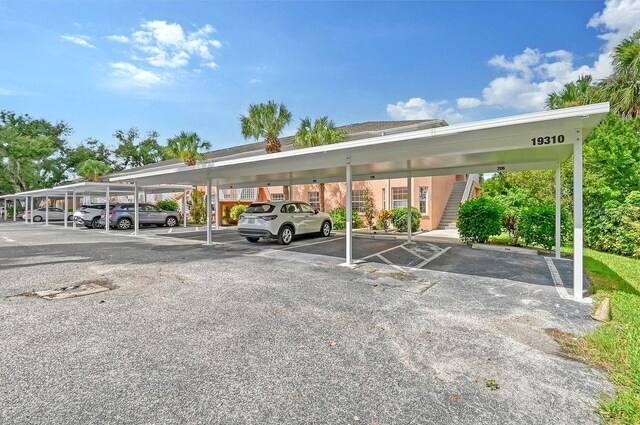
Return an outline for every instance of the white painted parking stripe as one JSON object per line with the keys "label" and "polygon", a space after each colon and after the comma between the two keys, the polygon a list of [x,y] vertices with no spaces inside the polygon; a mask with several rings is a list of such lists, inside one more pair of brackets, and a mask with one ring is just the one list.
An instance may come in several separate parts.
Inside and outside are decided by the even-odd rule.
{"label": "white painted parking stripe", "polygon": [[445,253],[449,250],[451,249],[451,247],[447,247],[425,260],[419,264],[418,263],[417,268],[421,268],[437,258]]}
{"label": "white painted parking stripe", "polygon": [[15,243],[16,241],[7,237],[4,237],[3,235],[3,239],[9,242],[13,242]]}
{"label": "white painted parking stripe", "polygon": [[345,237],[341,237],[337,238],[331,238],[323,240],[318,242],[314,242],[300,245],[300,244],[289,246],[285,248],[280,249],[280,252],[281,251],[298,248],[315,245],[329,242],[341,240],[345,239]]}
{"label": "white painted parking stripe", "polygon": [[394,250],[398,248],[402,247],[402,245],[398,245],[393,247],[392,247],[375,253],[362,258],[360,259],[362,260],[366,260],[380,255],[381,254]]}
{"label": "white painted parking stripe", "polygon": [[379,254],[377,254],[376,257],[380,259],[387,264],[395,268],[400,271],[404,272],[405,271],[402,267],[395,264],[390,261],[383,256]]}
{"label": "white painted parking stripe", "polygon": [[544,257],[544,259],[547,264],[551,274],[554,285],[559,295],[563,299],[574,299],[568,293],[564,285],[557,269],[553,261],[550,257]]}

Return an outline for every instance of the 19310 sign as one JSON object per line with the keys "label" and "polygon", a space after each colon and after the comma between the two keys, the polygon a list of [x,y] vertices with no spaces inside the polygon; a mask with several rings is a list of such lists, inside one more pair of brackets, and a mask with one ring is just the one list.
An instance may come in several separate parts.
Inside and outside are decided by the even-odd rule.
{"label": "19310 sign", "polygon": [[533,146],[547,145],[552,144],[560,144],[564,143],[565,139],[564,135],[561,134],[559,135],[535,137],[530,139],[532,142]]}

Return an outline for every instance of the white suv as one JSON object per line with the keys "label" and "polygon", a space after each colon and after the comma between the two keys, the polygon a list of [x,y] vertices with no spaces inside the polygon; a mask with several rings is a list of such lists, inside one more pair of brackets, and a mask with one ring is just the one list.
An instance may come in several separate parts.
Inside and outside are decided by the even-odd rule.
{"label": "white suv", "polygon": [[257,242],[260,238],[271,239],[277,239],[280,244],[286,245],[290,244],[294,235],[316,233],[326,237],[330,235],[332,224],[330,215],[316,210],[306,203],[295,201],[282,201],[280,202],[263,202],[251,204],[245,213],[240,216],[237,229],[240,235],[245,236],[249,242]]}

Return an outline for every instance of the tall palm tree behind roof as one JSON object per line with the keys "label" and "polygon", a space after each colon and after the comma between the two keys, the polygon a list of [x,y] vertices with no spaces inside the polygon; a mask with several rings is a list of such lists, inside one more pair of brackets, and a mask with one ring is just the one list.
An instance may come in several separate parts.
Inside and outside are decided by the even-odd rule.
{"label": "tall palm tree behind roof", "polygon": [[612,62],[614,69],[612,76],[608,79],[605,85],[606,94],[610,100],[614,111],[619,113],[625,117],[634,117],[640,115],[640,29],[621,42],[614,50],[612,57]]}
{"label": "tall palm tree behind roof", "polygon": [[[300,148],[318,146],[326,144],[332,144],[342,142],[347,140],[347,131],[337,128],[332,120],[329,120],[327,115],[314,120],[313,125],[309,117],[303,118],[299,127],[293,139],[294,146]],[[320,210],[325,211],[325,183],[319,183],[319,192]]]}
{"label": "tall palm tree behind roof", "polygon": [[254,104],[250,105],[247,115],[241,115],[240,119],[242,136],[246,139],[252,138],[256,140],[265,139],[265,149],[267,153],[275,153],[281,151],[281,144],[279,138],[282,131],[291,121],[292,115],[283,103],[278,104],[274,101],[270,101],[266,103]]}
{"label": "tall palm tree behind roof", "polygon": [[195,165],[196,161],[205,158],[201,151],[211,148],[211,144],[207,141],[203,141],[197,133],[193,132],[186,132],[182,131],[179,135],[172,138],[167,141],[166,154],[169,159],[178,158],[187,165]]}

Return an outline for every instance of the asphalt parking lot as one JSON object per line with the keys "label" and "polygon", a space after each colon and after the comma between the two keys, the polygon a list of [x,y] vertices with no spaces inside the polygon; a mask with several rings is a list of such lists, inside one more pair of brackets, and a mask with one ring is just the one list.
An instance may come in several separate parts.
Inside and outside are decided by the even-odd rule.
{"label": "asphalt parking lot", "polygon": [[[568,332],[584,332],[593,328],[589,305],[563,298],[550,272],[549,261],[556,267],[564,284],[571,283],[571,261],[473,250],[463,246],[420,242],[408,245],[396,240],[354,239],[354,258],[362,260],[355,268],[340,267],[344,254],[344,238],[301,238],[285,248],[273,242],[248,243],[232,232],[216,231],[213,246],[202,246],[203,232],[151,230],[136,238],[124,233],[0,223],[0,378],[0,424],[37,423],[363,423],[368,424],[443,423],[479,424],[518,423],[599,423],[593,409],[601,394],[611,390],[603,374],[565,356],[544,329],[553,328]],[[109,282],[109,291],[77,298],[49,300],[19,294],[88,282]],[[493,379],[498,389],[486,384]]]}

